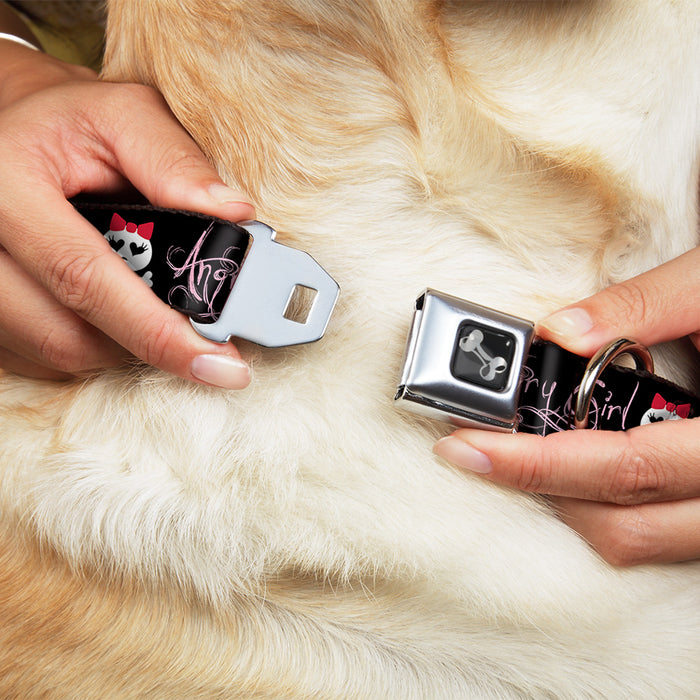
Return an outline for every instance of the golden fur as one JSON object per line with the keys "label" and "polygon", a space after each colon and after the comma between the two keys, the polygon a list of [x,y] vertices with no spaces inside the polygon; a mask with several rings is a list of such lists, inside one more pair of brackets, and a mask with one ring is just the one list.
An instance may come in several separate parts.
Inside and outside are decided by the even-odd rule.
{"label": "golden fur", "polygon": [[[700,686],[700,563],[618,570],[606,564],[537,497],[504,490],[451,469],[431,454],[431,444],[448,428],[394,411],[393,395],[414,297],[426,285],[532,319],[681,253],[696,244],[700,81],[700,6],[693,2],[495,2],[263,0],[110,0],[105,78],[154,85],[229,183],[251,193],[261,219],[277,228],[280,240],[307,250],[341,283],[341,298],[326,338],[315,345],[276,350],[239,345],[255,371],[250,389],[232,393],[189,384],[146,368],[115,370],[78,385],[64,386],[6,376],[0,383],[0,506],[3,514],[0,547],[0,693],[1,697],[230,698],[368,698],[693,697]],[[660,362],[679,381],[694,382],[694,367],[671,347]]]}

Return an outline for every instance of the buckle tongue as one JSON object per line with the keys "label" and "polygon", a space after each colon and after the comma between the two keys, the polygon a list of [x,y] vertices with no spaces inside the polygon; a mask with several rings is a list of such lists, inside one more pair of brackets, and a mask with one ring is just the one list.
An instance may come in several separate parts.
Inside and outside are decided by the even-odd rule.
{"label": "buckle tongue", "polygon": [[[217,342],[227,342],[230,337],[241,337],[267,347],[278,347],[313,342],[323,336],[339,294],[339,285],[308,253],[279,243],[275,241],[276,232],[265,224],[254,220],[237,224],[251,235],[251,242],[245,259],[227,300],[217,321],[213,323],[190,322],[200,335]],[[287,308],[296,287],[305,287],[316,292],[305,322],[300,322],[286,316]]]}

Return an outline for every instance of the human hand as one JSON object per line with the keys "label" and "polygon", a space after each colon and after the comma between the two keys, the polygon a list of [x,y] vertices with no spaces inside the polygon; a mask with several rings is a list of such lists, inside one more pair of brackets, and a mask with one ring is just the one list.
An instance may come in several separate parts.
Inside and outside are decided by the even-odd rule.
{"label": "human hand", "polygon": [[4,192],[0,202],[0,368],[35,377],[61,378],[119,364],[130,354],[179,377],[230,388],[242,388],[249,383],[249,369],[233,344],[218,345],[197,335],[186,318],[159,300],[110,248],[109,244],[66,200],[81,192],[108,194],[122,191],[132,183],[153,205],[195,211],[233,221],[254,218],[254,209],[243,194],[227,187],[193,141],[175,119],[159,93],[145,86],[100,83],[92,71],[65,63],[11,42],[0,40],[0,180]]}
{"label": "human hand", "polygon": [[[624,432],[577,430],[556,433],[543,437],[526,434],[506,435],[477,430],[459,430],[435,444],[435,452],[457,466],[477,473],[494,482],[527,491],[548,494],[564,521],[579,533],[608,561],[617,565],[688,560],[700,557],[700,418],[684,420],[669,420],[633,428]],[[619,284],[552,315],[538,323],[537,334],[586,357],[619,336],[628,337],[647,345],[687,336],[700,350],[700,247],[627,282]]]}

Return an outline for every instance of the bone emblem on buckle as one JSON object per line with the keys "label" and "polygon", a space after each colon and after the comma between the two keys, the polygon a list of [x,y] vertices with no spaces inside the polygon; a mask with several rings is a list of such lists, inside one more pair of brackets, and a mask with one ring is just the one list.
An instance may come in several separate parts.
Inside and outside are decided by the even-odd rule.
{"label": "bone emblem on buckle", "polygon": [[507,361],[502,357],[498,356],[494,357],[489,354],[488,350],[483,347],[484,335],[482,331],[478,329],[474,329],[465,337],[460,339],[459,346],[464,352],[471,353],[478,359],[481,365],[479,372],[480,376],[486,381],[492,381],[496,375],[504,372],[507,368]]}

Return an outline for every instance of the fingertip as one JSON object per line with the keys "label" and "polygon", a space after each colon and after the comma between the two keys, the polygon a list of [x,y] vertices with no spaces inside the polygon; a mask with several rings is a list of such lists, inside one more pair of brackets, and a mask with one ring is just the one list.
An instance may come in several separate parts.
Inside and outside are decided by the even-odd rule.
{"label": "fingertip", "polygon": [[588,309],[581,306],[573,306],[555,312],[537,322],[535,326],[535,332],[538,337],[556,344],[580,356],[590,357],[608,342],[620,337],[622,330],[608,327],[595,321],[593,316]]}
{"label": "fingertip", "polygon": [[195,212],[233,222],[255,219],[255,208],[244,193],[229,187],[220,181],[203,181],[199,179],[192,181],[189,177],[179,180],[170,180],[164,183],[157,195],[150,200],[154,205],[168,208]]}
{"label": "fingertip", "polygon": [[[231,342],[220,344],[205,338],[195,331],[189,319],[184,315],[166,306],[154,296],[153,301],[157,303],[153,318],[140,326],[136,344],[140,344],[136,355],[145,362],[166,372],[192,382],[228,389],[238,390],[246,388],[251,382],[251,367],[241,356],[236,346]],[[148,328],[161,328],[161,332],[148,343],[143,340]],[[163,310],[168,320],[159,323],[157,314]],[[162,330],[167,325],[169,330]]]}
{"label": "fingertip", "polygon": [[535,330],[539,336],[569,347],[573,345],[580,345],[584,342],[586,336],[594,329],[594,322],[587,310],[580,307],[574,307],[560,310],[551,314],[538,322]]}
{"label": "fingertip", "polygon": [[216,206],[235,211],[243,212],[249,218],[255,217],[255,208],[246,195],[240,191],[230,187],[224,183],[214,182],[207,187],[206,190]]}
{"label": "fingertip", "polygon": [[244,360],[229,355],[206,353],[195,356],[190,365],[190,371],[194,380],[222,388],[236,390],[244,389],[250,384],[251,376],[250,366]]}
{"label": "fingertip", "polygon": [[454,434],[443,438],[436,443],[433,448],[433,452],[453,465],[472,472],[480,474],[487,474],[491,473],[493,469],[493,465],[489,456],[476,448],[468,442]]}
{"label": "fingertip", "polygon": [[219,204],[238,203],[245,201],[247,201],[243,193],[221,182],[214,182],[207,187],[208,194]]}

